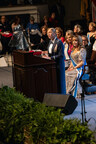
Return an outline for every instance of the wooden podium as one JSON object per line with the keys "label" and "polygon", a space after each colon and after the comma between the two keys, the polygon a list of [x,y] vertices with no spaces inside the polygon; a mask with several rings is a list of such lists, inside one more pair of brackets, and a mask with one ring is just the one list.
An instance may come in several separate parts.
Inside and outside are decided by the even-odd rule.
{"label": "wooden podium", "polygon": [[57,88],[56,71],[55,62],[53,60],[49,60],[42,58],[38,56],[33,56],[33,54],[25,51],[13,51],[13,82],[15,89],[21,92],[28,97],[31,97],[38,101],[42,102],[45,93],[57,93]]}

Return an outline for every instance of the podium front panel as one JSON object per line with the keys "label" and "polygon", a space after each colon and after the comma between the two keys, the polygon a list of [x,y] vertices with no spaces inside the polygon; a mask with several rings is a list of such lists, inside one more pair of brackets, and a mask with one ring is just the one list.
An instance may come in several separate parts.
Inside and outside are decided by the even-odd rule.
{"label": "podium front panel", "polygon": [[[41,57],[36,57],[32,55],[31,54],[31,59],[29,55],[29,59],[30,60],[26,60],[26,56],[25,52],[23,56],[22,52],[21,54],[24,59],[19,62],[18,58],[18,53],[19,55],[20,57],[20,51],[19,53],[15,52],[17,53],[12,55],[14,60],[14,55],[15,55],[15,59],[13,67],[13,82],[16,89],[17,90],[21,92],[28,97],[33,98],[34,98],[34,100],[42,102],[45,93],[57,93],[57,84],[56,73],[56,69],[55,62],[50,60],[39,58]],[[31,60],[30,64],[26,62],[29,62]],[[27,55],[27,59],[28,59],[28,53]],[[36,60],[36,64],[35,62]],[[22,61],[22,65],[21,63]],[[25,61],[25,65],[24,64]],[[30,56],[30,53],[29,54]]]}

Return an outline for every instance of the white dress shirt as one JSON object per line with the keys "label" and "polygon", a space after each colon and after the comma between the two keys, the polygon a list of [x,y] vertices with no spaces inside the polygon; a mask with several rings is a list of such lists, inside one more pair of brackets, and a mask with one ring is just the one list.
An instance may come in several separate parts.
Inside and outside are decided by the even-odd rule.
{"label": "white dress shirt", "polygon": [[50,45],[48,50],[50,55],[51,53],[52,55],[52,48],[56,38],[55,36],[54,40],[51,40],[52,43]]}

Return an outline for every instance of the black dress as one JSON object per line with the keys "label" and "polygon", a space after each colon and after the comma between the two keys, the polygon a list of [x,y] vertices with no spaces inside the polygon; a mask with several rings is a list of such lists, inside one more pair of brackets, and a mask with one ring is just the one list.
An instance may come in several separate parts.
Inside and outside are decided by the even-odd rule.
{"label": "black dress", "polygon": [[[1,38],[2,50],[0,53],[1,54],[5,54],[6,52],[10,52],[10,46],[9,48],[8,44],[12,35],[13,34],[9,33],[11,30],[11,29],[10,25],[6,22],[4,24],[0,22],[0,31],[3,32],[4,34],[5,35],[1,35]],[[4,32],[5,32],[6,33],[4,33]]]}
{"label": "black dress", "polygon": [[41,37],[43,40],[44,41],[38,44],[38,49],[43,50],[41,51],[46,51],[49,43],[49,39],[47,35],[48,34],[44,35]]}

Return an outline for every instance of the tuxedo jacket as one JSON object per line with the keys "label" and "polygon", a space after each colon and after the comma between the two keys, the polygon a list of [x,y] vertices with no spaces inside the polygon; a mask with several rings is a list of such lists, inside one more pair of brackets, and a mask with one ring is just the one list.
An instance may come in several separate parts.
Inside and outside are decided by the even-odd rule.
{"label": "tuxedo jacket", "polygon": [[57,61],[61,58],[65,59],[64,58],[64,47],[62,41],[57,38],[56,38],[53,44],[52,48],[52,52],[50,55],[49,50],[50,44],[52,44],[52,43],[51,39],[48,46],[48,53],[52,60],[53,59]]}

